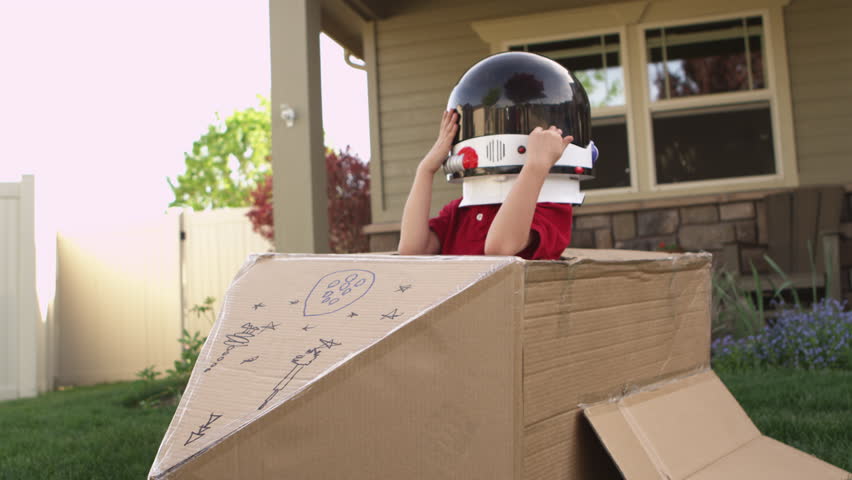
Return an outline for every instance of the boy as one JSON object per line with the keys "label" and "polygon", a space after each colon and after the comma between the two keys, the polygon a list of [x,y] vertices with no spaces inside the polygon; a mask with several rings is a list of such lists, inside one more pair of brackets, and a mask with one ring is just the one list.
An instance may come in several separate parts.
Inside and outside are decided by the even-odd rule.
{"label": "boy", "polygon": [[526,148],[527,158],[516,181],[502,204],[459,206],[460,198],[445,206],[437,217],[429,219],[433,176],[440,169],[450,150],[458,129],[458,116],[456,112],[444,111],[436,143],[420,162],[403,212],[399,250],[401,255],[432,254],[465,255],[515,255],[528,259],[558,259],[570,242],[572,211],[571,204],[537,203],[540,191],[551,168],[559,159],[574,137],[562,137],[562,130],[552,126],[546,130],[538,126],[530,133]]}

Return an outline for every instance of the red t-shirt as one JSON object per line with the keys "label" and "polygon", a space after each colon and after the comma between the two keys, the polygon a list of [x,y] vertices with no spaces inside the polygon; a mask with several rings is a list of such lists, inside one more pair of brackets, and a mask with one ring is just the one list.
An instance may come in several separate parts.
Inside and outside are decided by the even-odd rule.
{"label": "red t-shirt", "polygon": [[[459,198],[444,206],[438,216],[429,220],[429,227],[438,236],[441,246],[441,254],[450,255],[484,255],[484,247],[488,231],[501,205],[497,204],[458,207],[462,199]],[[530,246],[516,255],[526,259],[558,259],[570,243],[572,220],[572,208],[571,204],[538,203],[532,221],[530,229],[533,233]]]}

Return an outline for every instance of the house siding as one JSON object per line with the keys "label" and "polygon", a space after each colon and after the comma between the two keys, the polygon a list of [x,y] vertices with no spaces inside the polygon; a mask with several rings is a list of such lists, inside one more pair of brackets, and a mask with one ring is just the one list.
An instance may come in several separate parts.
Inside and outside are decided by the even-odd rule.
{"label": "house siding", "polygon": [[[439,118],[452,87],[467,68],[490,52],[489,46],[471,29],[471,22],[533,13],[527,3],[511,1],[450,2],[434,0],[409,6],[407,10],[376,24],[376,73],[380,87],[378,104],[381,152],[381,208],[373,211],[373,222],[398,222],[418,162],[434,142]],[[784,10],[785,33],[787,38],[800,181],[804,185],[831,183],[852,183],[852,138],[844,127],[852,122],[852,63],[852,30],[846,25],[852,16],[852,5],[846,0],[794,0]],[[432,214],[461,193],[460,185],[450,185],[439,174],[434,181]],[[536,2],[539,11],[543,11],[611,3],[606,1],[589,2],[552,0]]]}
{"label": "house siding", "polygon": [[785,29],[787,41],[800,183],[810,185],[852,182],[852,138],[849,134],[849,126],[852,122],[852,40],[852,29],[848,28],[852,16],[852,3],[847,0],[794,0],[784,9]]}

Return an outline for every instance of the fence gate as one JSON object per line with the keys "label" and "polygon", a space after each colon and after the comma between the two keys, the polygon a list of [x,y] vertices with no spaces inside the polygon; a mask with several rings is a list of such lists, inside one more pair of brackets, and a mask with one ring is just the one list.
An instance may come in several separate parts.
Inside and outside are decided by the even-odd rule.
{"label": "fence gate", "polygon": [[215,297],[214,310],[218,313],[225,293],[232,280],[250,254],[268,252],[272,247],[271,243],[252,231],[250,222],[246,216],[248,208],[230,208],[196,212],[187,209],[182,215],[182,283],[184,314],[184,328],[191,332],[197,331],[206,336],[212,326],[207,318],[197,316],[191,312],[193,306],[202,304],[207,297]]}
{"label": "fence gate", "polygon": [[38,387],[39,353],[45,347],[39,340],[39,318],[36,294],[35,269],[34,196],[34,180],[32,176],[24,176],[20,183],[0,183],[0,400],[36,396]]}

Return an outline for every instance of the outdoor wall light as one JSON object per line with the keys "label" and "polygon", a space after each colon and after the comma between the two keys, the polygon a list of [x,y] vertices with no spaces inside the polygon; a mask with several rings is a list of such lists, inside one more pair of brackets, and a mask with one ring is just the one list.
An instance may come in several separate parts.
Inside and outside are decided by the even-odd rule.
{"label": "outdoor wall light", "polygon": [[280,115],[282,120],[284,120],[286,127],[290,128],[294,126],[295,121],[296,117],[296,113],[294,109],[290,106],[286,104],[280,104]]}

